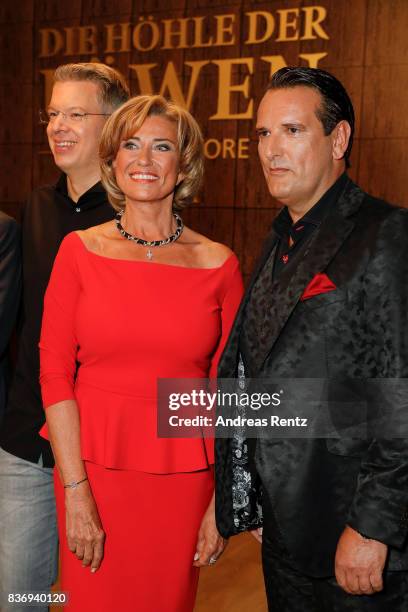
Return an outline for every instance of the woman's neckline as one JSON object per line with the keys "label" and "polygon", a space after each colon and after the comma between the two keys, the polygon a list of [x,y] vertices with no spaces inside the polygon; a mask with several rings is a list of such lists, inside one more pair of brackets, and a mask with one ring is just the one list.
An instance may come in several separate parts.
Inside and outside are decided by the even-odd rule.
{"label": "woman's neckline", "polygon": [[233,252],[220,266],[207,268],[201,267],[192,267],[166,263],[141,260],[137,260],[117,258],[111,257],[97,253],[89,249],[76,231],[72,232],[80,242],[85,252],[90,255],[94,256],[98,258],[103,259],[110,261],[130,263],[132,264],[137,263],[143,264],[149,266],[158,266],[174,268],[185,270],[194,270],[213,271],[220,270],[235,256]]}

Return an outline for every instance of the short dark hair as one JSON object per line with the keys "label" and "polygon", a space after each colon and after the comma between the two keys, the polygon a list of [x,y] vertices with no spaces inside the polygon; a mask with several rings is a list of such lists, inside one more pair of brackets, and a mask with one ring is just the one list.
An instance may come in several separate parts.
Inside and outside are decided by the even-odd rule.
{"label": "short dark hair", "polygon": [[115,69],[102,63],[94,62],[86,62],[84,63],[76,63],[64,64],[57,67],[54,73],[54,83],[68,81],[88,81],[96,83],[99,88],[98,98],[102,106],[105,110],[113,111],[129,99],[130,95],[129,88],[124,77]]}
{"label": "short dark hair", "polygon": [[316,89],[320,93],[322,100],[322,104],[316,113],[318,118],[322,123],[325,135],[329,135],[340,121],[345,120],[350,124],[351,132],[347,149],[344,155],[347,169],[350,165],[349,159],[352,148],[355,124],[355,118],[353,106],[350,97],[342,84],[338,79],[328,72],[321,69],[305,67],[284,67],[274,73],[267,87],[267,91],[276,89],[291,88],[298,86],[304,86]]}

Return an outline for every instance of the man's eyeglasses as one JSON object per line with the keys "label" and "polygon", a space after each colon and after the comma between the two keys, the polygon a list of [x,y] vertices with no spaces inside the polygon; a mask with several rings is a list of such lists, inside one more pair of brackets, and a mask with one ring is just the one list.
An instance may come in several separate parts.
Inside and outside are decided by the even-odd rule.
{"label": "man's eyeglasses", "polygon": [[53,110],[48,111],[46,110],[39,110],[40,124],[46,124],[53,123],[60,114],[66,122],[71,123],[79,123],[85,120],[86,116],[111,116],[107,113],[89,113],[73,112],[65,113],[61,111]]}

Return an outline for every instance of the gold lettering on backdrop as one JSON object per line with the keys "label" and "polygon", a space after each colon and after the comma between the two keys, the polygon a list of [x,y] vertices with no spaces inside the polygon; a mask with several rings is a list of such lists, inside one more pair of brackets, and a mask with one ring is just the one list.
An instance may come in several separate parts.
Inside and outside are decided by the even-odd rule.
{"label": "gold lettering on backdrop", "polygon": [[183,107],[189,110],[192,102],[193,96],[195,92],[197,81],[201,71],[202,67],[210,63],[207,59],[203,61],[197,61],[185,62],[185,65],[189,66],[192,70],[187,96],[187,99],[185,99],[173,62],[168,63],[162,83],[159,93],[166,96],[168,91],[170,98]]}
{"label": "gold lettering on backdrop", "polygon": [[74,55],[76,47],[75,48],[76,41],[75,36],[75,32],[76,28],[74,27],[67,27],[69,28],[64,28],[65,34],[65,47],[64,56]]}
{"label": "gold lettering on backdrop", "polygon": [[275,42],[299,40],[299,9],[283,9],[276,12],[280,15],[279,26],[279,35]]}
{"label": "gold lettering on backdrop", "polygon": [[238,141],[238,158],[241,159],[248,159],[249,157],[249,145],[250,139],[248,138],[239,138]]}
{"label": "gold lettering on backdrop", "polygon": [[213,138],[211,138],[204,141],[204,154],[206,158],[212,160],[218,157],[234,159],[248,159],[249,155],[248,149],[249,145],[249,138],[240,138],[237,140],[227,138],[220,140]]}
{"label": "gold lettering on backdrop", "polygon": [[216,39],[214,44],[220,46],[227,45],[231,45],[235,44],[236,37],[234,32],[235,20],[235,14],[227,14],[225,15],[215,15],[216,23]]}
{"label": "gold lettering on backdrop", "polygon": [[221,154],[222,146],[219,140],[212,138],[207,140],[206,140],[204,144],[204,154],[207,159],[215,159]]}
{"label": "gold lettering on backdrop", "polygon": [[204,17],[195,17],[191,19],[194,23],[194,41],[192,45],[191,44],[192,48],[198,48],[212,46],[214,42],[213,36],[210,36],[207,41],[203,41],[203,24],[206,18]]}
{"label": "gold lettering on backdrop", "polygon": [[[156,64],[129,64],[128,68],[136,74],[138,86],[138,91],[133,93],[148,94],[159,93],[168,96],[185,108],[189,110],[191,106],[202,70],[205,66],[215,64],[218,68],[218,89],[217,112],[208,118],[212,120],[227,119],[251,119],[253,115],[253,100],[249,99],[246,110],[241,113],[232,113],[230,109],[232,94],[242,94],[245,99],[249,98],[249,93],[250,78],[253,73],[254,58],[234,58],[226,60],[200,60],[188,62],[184,62],[184,65],[191,69],[191,74],[186,97],[184,94],[179,75],[173,62],[168,62],[159,88],[155,90],[153,84],[152,71],[160,65]],[[260,56],[260,60],[269,64],[269,77],[280,68],[288,66],[282,54],[273,56]],[[327,52],[319,53],[300,54],[298,57],[306,62],[309,67],[318,67],[319,61],[327,56]],[[234,66],[245,65],[249,73],[240,83],[232,84]],[[53,70],[39,71],[44,75],[48,73],[53,74]],[[45,100],[48,96],[47,83],[46,85]]]}
{"label": "gold lettering on backdrop", "polygon": [[63,28],[65,36],[58,30],[54,29],[40,29],[41,43],[41,48],[40,57],[48,57],[53,56],[64,50],[64,56],[79,55],[92,55],[98,52],[96,39],[97,31],[97,27],[93,25],[91,26],[69,27]]}
{"label": "gold lettering on backdrop", "polygon": [[[162,20],[164,27],[164,43],[161,48],[163,49],[182,48],[188,48],[187,39],[187,26],[189,19],[185,18],[183,19],[172,19],[168,20],[166,19]],[[173,45],[171,41],[175,38],[178,42],[178,45]],[[179,25],[174,30],[173,26],[174,24]]]}
{"label": "gold lettering on backdrop", "polygon": [[49,57],[57,54],[63,49],[64,45],[64,40],[62,35],[58,29],[52,28],[40,29],[40,57]]}
{"label": "gold lettering on backdrop", "polygon": [[225,158],[229,157],[233,159],[234,157],[235,159],[235,151],[236,143],[234,139],[233,139],[228,138],[223,140],[223,146],[222,157]]}
{"label": "gold lettering on backdrop", "polygon": [[269,79],[272,75],[274,75],[272,74],[281,68],[288,66],[284,59],[282,55],[277,55],[273,56],[261,56],[261,60],[266,62],[270,64],[270,66]]}
{"label": "gold lettering on backdrop", "polygon": [[[142,51],[150,51],[158,45],[160,38],[160,31],[157,23],[153,21],[153,17],[149,16],[147,21],[140,17],[140,23],[136,25],[133,31],[132,39],[133,45],[137,50]],[[143,27],[144,29],[144,37],[150,36],[150,42],[144,45],[142,45],[141,39],[143,35]],[[151,31],[148,34],[146,28]]]}
{"label": "gold lettering on backdrop", "polygon": [[[327,11],[326,7],[315,4],[298,8],[283,8],[271,10],[251,10],[243,14],[235,13],[159,19],[152,15],[139,16],[135,22],[119,22],[96,25],[40,29],[39,59],[54,57],[55,66],[73,56],[88,56],[88,61],[104,61],[110,65],[115,65],[115,54],[136,51],[144,53],[154,50],[191,49],[237,45],[243,40],[243,45],[257,45],[274,40],[276,44],[269,47],[276,54],[248,57],[237,57],[225,59],[207,59],[181,62],[168,61],[165,56],[157,59],[157,63],[131,64],[126,66],[135,77],[136,93],[147,94],[159,93],[170,97],[186,109],[190,109],[195,96],[200,89],[202,75],[210,76],[214,84],[209,103],[216,105],[215,111],[211,108],[209,120],[239,120],[252,119],[254,114],[253,99],[250,89],[256,62],[267,63],[268,67],[261,69],[266,78],[287,64],[279,44],[302,40],[331,40],[324,27]],[[245,156],[249,144],[237,139],[226,138],[222,140],[210,139],[207,146],[209,159],[219,156],[226,158]],[[298,61],[312,67],[318,67],[321,61],[329,53],[316,51],[298,54]],[[44,101],[48,103],[51,93],[53,68],[39,70],[44,80]],[[244,30],[244,39],[238,37],[242,26]]]}
{"label": "gold lettering on backdrop", "polygon": [[214,120],[229,119],[245,119],[252,118],[253,110],[253,100],[249,101],[246,111],[239,113],[230,113],[231,93],[242,93],[247,100],[249,93],[249,75],[246,75],[244,79],[240,84],[232,85],[232,67],[238,65],[246,65],[251,76],[253,72],[253,58],[235,58],[224,60],[213,60],[213,63],[217,65],[219,69],[218,98],[217,112],[209,118]]}
{"label": "gold lettering on backdrop", "polygon": [[[327,15],[327,11],[325,7],[321,6],[311,6],[307,7],[303,7],[301,10],[305,13],[305,17],[304,34],[299,40],[309,40],[318,38],[329,40],[329,37],[320,24],[324,21]],[[316,18],[313,17],[316,13]],[[314,31],[316,35],[313,34]]]}
{"label": "gold lettering on backdrop", "polygon": [[[163,49],[188,48],[234,45],[237,41],[237,21],[235,13],[200,17],[155,20],[152,15],[138,17],[138,23],[124,22],[103,24],[103,46],[99,51],[106,54],[131,51],[131,42],[137,50],[147,52],[157,47],[163,37]],[[314,40],[318,38],[330,40],[322,25],[327,16],[327,10],[324,6],[314,5],[300,8],[277,9],[275,13],[263,10],[245,12],[244,17],[248,27],[248,34],[244,44],[260,44],[272,38],[278,23],[276,42],[288,42],[296,40]],[[40,28],[40,57],[48,57],[56,55],[62,51],[66,56],[81,54],[98,54],[96,41],[97,25],[64,27],[63,32],[56,28]]]}
{"label": "gold lettering on backdrop", "polygon": [[[105,24],[106,40],[105,53],[126,52],[130,52],[130,23],[110,24]],[[119,33],[118,31],[119,27],[120,29]]]}
{"label": "gold lettering on backdrop", "polygon": [[[275,26],[275,21],[273,16],[270,12],[263,11],[246,12],[245,14],[249,19],[249,26],[248,37],[244,44],[258,44],[266,41],[272,36]],[[258,36],[259,30],[264,32]]]}
{"label": "gold lettering on backdrop", "polygon": [[129,64],[128,67],[135,72],[138,80],[139,86],[140,94],[147,95],[153,94],[153,87],[151,75],[151,70],[157,66],[157,64]]}
{"label": "gold lettering on backdrop", "polygon": [[97,54],[97,45],[96,38],[97,30],[96,26],[82,26],[78,28],[79,32],[79,47],[78,52],[80,55],[93,54]]}

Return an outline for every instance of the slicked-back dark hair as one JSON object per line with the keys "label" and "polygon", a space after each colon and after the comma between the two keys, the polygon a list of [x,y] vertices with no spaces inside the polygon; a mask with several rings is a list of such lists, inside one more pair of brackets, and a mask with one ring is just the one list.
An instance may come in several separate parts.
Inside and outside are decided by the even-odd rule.
{"label": "slicked-back dark hair", "polygon": [[355,118],[353,106],[350,98],[344,87],[338,79],[328,72],[317,68],[299,67],[284,67],[274,73],[268,85],[267,91],[302,86],[313,88],[321,95],[322,102],[316,113],[317,117],[321,121],[325,135],[329,135],[340,121],[344,120],[349,123],[351,130],[348,146],[345,152],[344,157],[346,164],[346,168],[350,167],[349,159],[352,148],[355,124]]}

